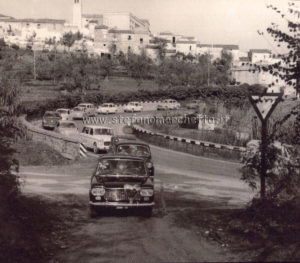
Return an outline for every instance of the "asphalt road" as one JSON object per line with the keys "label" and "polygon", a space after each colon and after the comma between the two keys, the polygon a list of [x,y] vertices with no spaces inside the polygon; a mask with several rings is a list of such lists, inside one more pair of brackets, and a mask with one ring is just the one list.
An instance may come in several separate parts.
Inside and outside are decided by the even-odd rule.
{"label": "asphalt road", "polygon": [[[235,208],[243,206],[250,200],[253,194],[249,189],[239,178],[239,164],[200,157],[152,146],[151,149],[153,154],[156,171],[155,178],[155,186],[156,204],[152,218],[144,218],[138,215],[133,215],[127,211],[120,213],[118,212],[90,219],[88,209],[88,197],[89,181],[97,162],[97,156],[92,155],[87,159],[67,166],[35,167],[21,167],[20,174],[24,179],[23,192],[29,194],[37,194],[65,206],[65,210],[69,210],[73,212],[72,221],[76,226],[68,238],[66,249],[56,253],[55,258],[60,262],[188,262],[211,261],[228,261],[241,260],[227,250],[216,244],[212,244],[200,234],[191,229],[182,228],[175,223],[176,214],[185,211],[189,202],[204,210],[214,208]],[[123,130],[119,127],[118,133]]]}

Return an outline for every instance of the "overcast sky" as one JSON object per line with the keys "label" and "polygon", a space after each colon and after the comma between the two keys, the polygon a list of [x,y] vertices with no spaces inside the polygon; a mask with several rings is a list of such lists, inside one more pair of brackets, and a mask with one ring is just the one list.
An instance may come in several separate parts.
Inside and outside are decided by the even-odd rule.
{"label": "overcast sky", "polygon": [[[256,30],[264,30],[272,22],[284,23],[280,18],[265,6],[271,2],[286,9],[286,0],[181,0],[83,0],[83,13],[87,13],[92,14],[96,13],[100,14],[104,12],[131,12],[135,15],[141,18],[149,19],[153,33],[157,33],[163,31],[170,31],[174,33],[179,34],[194,36],[203,44],[238,44],[243,51],[252,48],[263,48],[274,49],[274,45],[269,37],[269,43],[265,38],[258,35]],[[64,19],[71,21],[73,0],[0,0],[0,14],[10,15],[19,18],[55,18]]]}

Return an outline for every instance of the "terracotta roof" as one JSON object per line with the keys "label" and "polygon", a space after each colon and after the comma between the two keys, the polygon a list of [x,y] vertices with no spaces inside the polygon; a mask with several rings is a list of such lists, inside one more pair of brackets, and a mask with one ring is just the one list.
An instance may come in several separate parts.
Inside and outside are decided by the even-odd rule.
{"label": "terracotta roof", "polygon": [[87,18],[103,18],[103,15],[97,14],[83,14],[82,17]]}
{"label": "terracotta roof", "polygon": [[99,25],[94,27],[96,28],[94,29],[107,29],[109,28],[105,25]]}
{"label": "terracotta roof", "polygon": [[196,41],[181,40],[180,40],[175,42],[177,43],[175,44],[196,44]]}
{"label": "terracotta roof", "polygon": [[196,44],[198,45],[196,46],[201,48],[202,47],[217,48],[233,50],[238,50],[239,48],[239,46],[237,45],[231,45],[215,44]]}
{"label": "terracotta roof", "polygon": [[107,32],[112,33],[127,34],[134,34],[134,32],[130,30],[123,30],[115,29],[111,29]]}
{"label": "terracotta roof", "polygon": [[63,20],[53,19],[32,19],[28,18],[30,19],[10,19],[4,20],[8,22],[30,23],[44,23],[59,24],[63,24],[67,21]]}
{"label": "terracotta roof", "polygon": [[271,51],[267,49],[250,49],[249,52],[254,53],[267,53],[271,54]]}
{"label": "terracotta roof", "polygon": [[161,32],[160,35],[174,35],[170,32]]}

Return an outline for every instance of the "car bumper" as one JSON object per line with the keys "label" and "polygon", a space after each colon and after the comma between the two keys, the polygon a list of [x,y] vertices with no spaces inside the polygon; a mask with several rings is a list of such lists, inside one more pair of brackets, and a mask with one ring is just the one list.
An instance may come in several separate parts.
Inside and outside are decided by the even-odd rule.
{"label": "car bumper", "polygon": [[154,202],[148,203],[131,203],[113,202],[94,202],[90,201],[89,203],[91,206],[100,207],[107,207],[124,208],[129,208],[146,207],[152,207],[156,204]]}

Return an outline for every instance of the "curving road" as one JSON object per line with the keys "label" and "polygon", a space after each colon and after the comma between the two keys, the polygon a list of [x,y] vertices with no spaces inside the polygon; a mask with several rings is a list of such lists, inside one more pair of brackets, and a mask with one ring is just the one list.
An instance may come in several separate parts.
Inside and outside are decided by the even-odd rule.
{"label": "curving road", "polygon": [[[176,224],[176,215],[190,208],[190,204],[205,211],[206,209],[226,207],[233,208],[244,206],[254,194],[249,189],[239,178],[239,172],[240,164],[194,156],[189,154],[172,151],[151,145],[156,171],[155,177],[156,203],[153,217],[148,219],[126,213],[128,212],[110,214],[91,219],[88,214],[88,191],[90,177],[97,163],[97,156],[90,154],[88,159],[70,165],[46,167],[21,167],[20,173],[24,179],[23,192],[30,194],[39,194],[66,207],[73,213],[72,221],[77,225],[68,238],[66,250],[56,253],[55,258],[60,262],[170,262],[229,261],[240,260],[233,254],[219,245],[208,242],[201,233],[196,232],[192,229],[184,229]],[[77,122],[79,127],[83,124]],[[123,129],[119,126],[118,131]]]}

